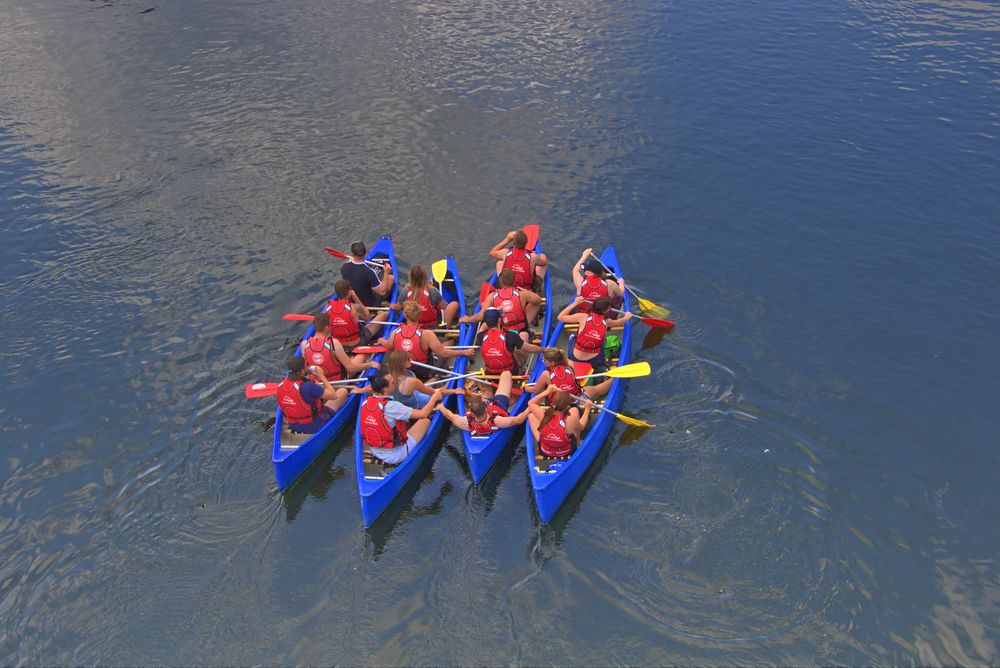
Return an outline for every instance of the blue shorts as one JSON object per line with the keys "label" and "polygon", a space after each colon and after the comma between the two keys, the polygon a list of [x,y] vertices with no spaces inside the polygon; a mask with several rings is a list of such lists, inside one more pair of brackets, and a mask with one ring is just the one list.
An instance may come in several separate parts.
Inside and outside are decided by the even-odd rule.
{"label": "blue shorts", "polygon": [[598,373],[608,370],[608,365],[606,360],[603,346],[595,357],[585,360],[578,359],[574,354],[576,336],[572,336],[569,341],[568,350],[568,359],[579,362],[589,364],[593,367],[594,372]]}
{"label": "blue shorts", "polygon": [[313,434],[320,430],[334,415],[334,411],[325,405],[318,415],[310,423],[294,424],[288,424],[288,428],[294,433],[307,434]]}
{"label": "blue shorts", "polygon": [[508,411],[510,402],[510,397],[507,395],[495,395],[493,401],[494,404],[506,412]]}

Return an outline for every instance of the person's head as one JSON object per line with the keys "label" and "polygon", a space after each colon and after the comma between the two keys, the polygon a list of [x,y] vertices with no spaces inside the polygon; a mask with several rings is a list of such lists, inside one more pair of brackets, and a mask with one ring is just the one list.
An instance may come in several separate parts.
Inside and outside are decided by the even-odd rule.
{"label": "person's head", "polygon": [[421,289],[425,287],[428,281],[428,277],[425,269],[420,265],[413,265],[410,270],[409,275],[409,286],[413,289]]}
{"label": "person's head", "polygon": [[406,371],[410,366],[410,358],[408,353],[403,350],[395,350],[387,352],[382,360],[379,371],[381,373],[390,375],[398,379],[406,376]]}
{"label": "person's head", "polygon": [[514,248],[523,250],[526,246],[527,242],[527,234],[522,230],[517,230],[514,235],[512,239],[512,244]]}
{"label": "person's head", "polygon": [[503,269],[498,276],[498,281],[501,287],[506,288],[514,286],[515,282],[515,273],[510,269]]}
{"label": "person's head", "polygon": [[410,299],[403,302],[403,312],[407,321],[411,323],[418,323],[421,311],[419,304],[414,300]]}
{"label": "person's head", "polygon": [[468,399],[467,405],[470,412],[476,417],[481,418],[486,414],[487,410],[486,404],[482,398],[477,396],[473,396]]}
{"label": "person's head", "polygon": [[594,256],[589,256],[581,265],[585,275],[589,273],[602,278],[604,274],[604,270],[600,262]]}
{"label": "person's head", "polygon": [[556,390],[549,398],[549,405],[546,411],[543,419],[543,423],[548,422],[555,414],[564,415],[570,406],[574,403],[570,394],[561,390]]}
{"label": "person's head", "polygon": [[297,355],[288,358],[286,361],[286,365],[288,372],[288,377],[294,380],[298,380],[304,376],[307,368],[305,359],[302,357]]}
{"label": "person's head", "polygon": [[316,334],[329,334],[330,324],[330,318],[328,313],[324,312],[314,316],[313,320],[313,324]]}
{"label": "person's head", "polygon": [[364,243],[359,241],[352,243],[350,250],[353,257],[358,260],[364,260],[367,253],[367,249]]}
{"label": "person's head", "polygon": [[610,298],[605,296],[601,296],[594,300],[592,307],[592,312],[603,315],[607,313],[610,308],[611,304]]}
{"label": "person's head", "polygon": [[542,358],[546,367],[564,366],[568,365],[568,360],[565,352],[561,348],[549,347],[543,350]]}
{"label": "person's head", "polygon": [[351,285],[349,281],[345,279],[340,279],[334,283],[334,292],[337,298],[342,300],[347,298],[351,289]]}
{"label": "person's head", "polygon": [[484,310],[483,321],[488,328],[494,328],[498,326],[501,318],[500,309],[491,308]]}
{"label": "person's head", "polygon": [[381,373],[372,377],[370,381],[374,394],[385,396],[389,395],[396,389],[396,382],[391,376]]}

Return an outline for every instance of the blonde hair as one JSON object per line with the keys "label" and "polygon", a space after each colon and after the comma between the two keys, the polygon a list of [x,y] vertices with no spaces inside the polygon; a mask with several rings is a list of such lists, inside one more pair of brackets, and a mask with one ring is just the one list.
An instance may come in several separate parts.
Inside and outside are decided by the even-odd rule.
{"label": "blonde hair", "polygon": [[403,350],[392,350],[385,354],[380,366],[380,371],[397,379],[401,379],[407,377],[406,365],[409,360],[409,356],[407,352]]}
{"label": "blonde hair", "polygon": [[419,321],[421,310],[419,305],[415,300],[409,299],[403,302],[403,311],[404,315],[408,321],[415,322]]}

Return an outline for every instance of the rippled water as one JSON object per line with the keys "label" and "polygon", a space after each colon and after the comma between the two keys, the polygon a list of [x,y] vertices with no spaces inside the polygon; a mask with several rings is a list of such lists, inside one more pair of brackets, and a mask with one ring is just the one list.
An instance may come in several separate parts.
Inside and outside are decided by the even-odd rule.
{"label": "rippled water", "polygon": [[[720,664],[995,664],[1000,659],[997,483],[998,293],[1000,10],[995,3],[937,0],[678,3],[214,2],[0,0],[0,321],[4,484],[0,493],[0,658],[6,664]],[[445,437],[424,479],[370,531],[363,531],[346,435],[287,494],[278,493],[269,456],[271,404],[243,398],[245,383],[274,378],[302,330],[280,314],[312,309],[328,291],[338,268],[320,248],[391,232],[405,267],[453,253],[470,285],[490,269],[486,251],[508,228],[540,221],[561,300],[570,294],[569,266],[583,247],[614,243],[635,287],[671,308],[678,329],[641,353],[654,375],[631,382],[623,410],[660,426],[643,434],[616,428],[591,472],[550,526],[538,525],[521,442],[481,486],[473,487],[456,434]]]}

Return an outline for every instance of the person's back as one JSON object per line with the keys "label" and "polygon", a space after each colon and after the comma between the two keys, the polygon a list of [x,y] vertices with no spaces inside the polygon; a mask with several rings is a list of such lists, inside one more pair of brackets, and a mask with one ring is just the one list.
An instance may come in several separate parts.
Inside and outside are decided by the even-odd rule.
{"label": "person's back", "polygon": [[352,258],[341,267],[341,276],[350,282],[352,288],[359,299],[365,306],[372,307],[381,306],[383,297],[387,297],[392,284],[391,266],[387,261],[383,266],[383,274],[381,278],[374,268],[366,262],[365,257],[368,250],[363,242],[354,242],[351,247]]}

